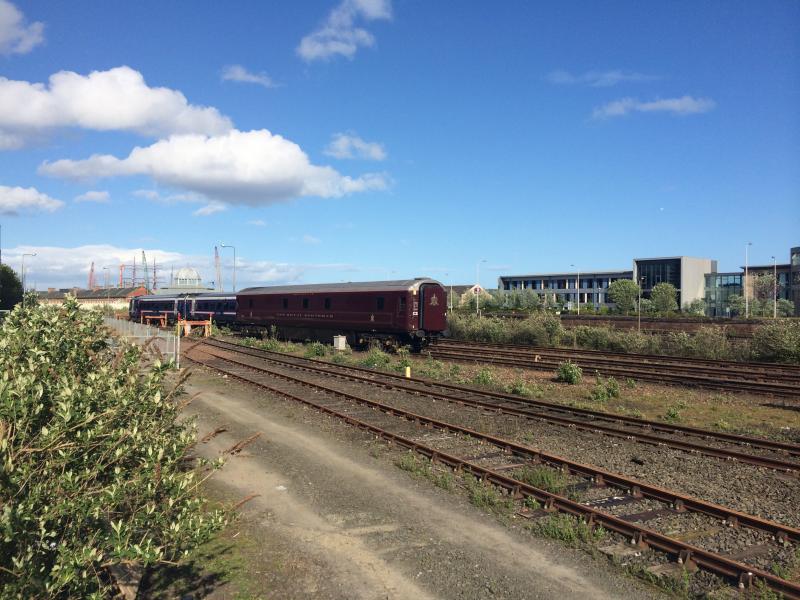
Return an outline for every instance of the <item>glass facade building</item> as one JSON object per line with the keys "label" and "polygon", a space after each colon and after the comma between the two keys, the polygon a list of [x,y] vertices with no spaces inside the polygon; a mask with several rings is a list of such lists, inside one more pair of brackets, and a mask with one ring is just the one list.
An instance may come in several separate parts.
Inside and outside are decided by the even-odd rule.
{"label": "glass facade building", "polygon": [[705,275],[705,292],[706,314],[713,317],[726,316],[730,316],[730,312],[728,308],[728,301],[730,296],[735,295],[741,296],[743,292],[743,283],[744,275],[741,273],[711,273]]}

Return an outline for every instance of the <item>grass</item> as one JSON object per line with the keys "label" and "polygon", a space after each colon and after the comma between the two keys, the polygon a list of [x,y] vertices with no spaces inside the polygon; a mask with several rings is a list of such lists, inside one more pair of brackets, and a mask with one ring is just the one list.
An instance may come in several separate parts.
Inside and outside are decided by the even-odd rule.
{"label": "grass", "polygon": [[514,503],[513,499],[502,493],[496,486],[468,475],[464,477],[464,481],[468,496],[470,502],[477,507],[487,509],[499,515],[506,515],[511,513],[514,509]]}
{"label": "grass", "polygon": [[577,546],[582,543],[594,545],[606,537],[607,532],[601,527],[590,528],[586,522],[566,514],[554,514],[532,522],[528,527],[533,533],[561,541],[571,546]]}
{"label": "grass", "polygon": [[567,475],[561,471],[546,467],[526,467],[519,470],[515,471],[515,478],[537,488],[557,494],[561,494],[567,487],[569,483]]}

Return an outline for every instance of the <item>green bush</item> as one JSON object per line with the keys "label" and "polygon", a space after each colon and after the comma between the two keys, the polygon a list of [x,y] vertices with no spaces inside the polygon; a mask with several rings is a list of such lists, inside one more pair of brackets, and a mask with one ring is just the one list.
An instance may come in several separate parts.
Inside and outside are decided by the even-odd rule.
{"label": "green bush", "polygon": [[556,372],[556,379],[559,381],[571,384],[579,384],[582,379],[582,371],[580,367],[570,361],[560,363]]}
{"label": "green bush", "polygon": [[203,477],[187,455],[196,439],[189,424],[178,421],[177,387],[168,392],[163,384],[170,366],[157,362],[147,371],[140,366],[141,350],[124,344],[117,350],[108,343],[109,334],[95,312],[81,310],[73,298],[58,306],[18,307],[4,320],[0,336],[0,586],[4,598],[100,598],[112,595],[108,568],[123,563],[147,567],[160,563],[179,561],[225,524],[222,511],[208,512],[197,491]]}
{"label": "green bush", "polygon": [[616,379],[612,377],[605,379],[598,375],[595,386],[590,393],[590,398],[597,402],[605,402],[614,398],[619,398],[621,391],[620,386]]}
{"label": "green bush", "polygon": [[472,381],[475,385],[491,386],[495,381],[494,372],[489,368],[482,368],[475,374]]}
{"label": "green bush", "polygon": [[386,369],[391,364],[392,360],[391,356],[379,348],[373,347],[368,352],[365,358],[361,362],[362,366],[379,369]]}
{"label": "green bush", "polygon": [[800,363],[800,320],[776,319],[768,322],[756,329],[751,342],[752,351],[756,359],[771,361],[793,363]]}
{"label": "green bush", "polygon": [[304,356],[308,358],[325,357],[328,349],[326,345],[325,345],[320,342],[316,341],[305,346]]}

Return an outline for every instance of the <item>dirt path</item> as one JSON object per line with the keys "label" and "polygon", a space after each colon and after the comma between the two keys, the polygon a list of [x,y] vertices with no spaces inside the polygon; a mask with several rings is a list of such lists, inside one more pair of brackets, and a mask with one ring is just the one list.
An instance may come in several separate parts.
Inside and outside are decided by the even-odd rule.
{"label": "dirt path", "polygon": [[[605,563],[551,541],[532,538],[513,525],[505,527],[459,498],[396,469],[388,458],[392,450],[324,416],[215,375],[196,372],[187,390],[191,394],[202,392],[187,409],[197,417],[200,436],[221,426],[228,430],[198,448],[206,456],[213,456],[258,431],[262,436],[240,455],[232,457],[213,481],[214,490],[232,500],[254,493],[259,495],[243,507],[243,519],[236,525],[255,541],[252,578],[264,584],[254,586],[266,598],[559,598],[658,598],[659,593],[613,571]],[[223,588],[214,593],[217,598],[230,598],[234,591]]]}

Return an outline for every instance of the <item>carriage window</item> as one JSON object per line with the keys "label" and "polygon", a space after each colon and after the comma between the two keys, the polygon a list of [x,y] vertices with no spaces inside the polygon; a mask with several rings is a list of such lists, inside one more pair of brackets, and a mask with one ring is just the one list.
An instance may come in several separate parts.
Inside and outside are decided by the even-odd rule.
{"label": "carriage window", "polygon": [[304,297],[302,303],[303,309],[308,309],[309,305],[309,299]]}
{"label": "carriage window", "polygon": [[378,297],[377,300],[377,308],[378,310],[382,310],[384,307],[384,298],[382,297]]}
{"label": "carriage window", "polygon": [[249,304],[249,308],[253,308],[253,300],[252,298],[248,300]]}
{"label": "carriage window", "polygon": [[406,308],[406,298],[402,296],[401,296],[398,301],[398,311],[402,313],[405,312]]}
{"label": "carriage window", "polygon": [[289,304],[288,298],[283,298],[282,301],[282,305],[283,309],[288,309],[288,302]]}
{"label": "carriage window", "polygon": [[324,301],[324,308],[327,310],[331,308],[331,298],[325,298]]}

